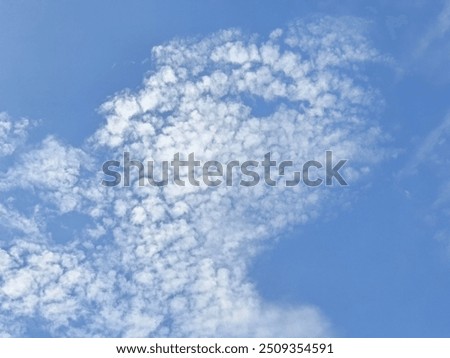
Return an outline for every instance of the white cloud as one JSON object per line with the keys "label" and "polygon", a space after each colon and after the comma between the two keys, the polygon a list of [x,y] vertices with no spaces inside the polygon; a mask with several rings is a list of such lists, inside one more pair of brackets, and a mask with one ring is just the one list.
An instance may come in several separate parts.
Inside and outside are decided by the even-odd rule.
{"label": "white cloud", "polygon": [[428,164],[441,165],[439,166],[447,165],[446,160],[446,156],[441,154],[446,152],[445,148],[450,134],[450,114],[447,114],[443,121],[431,131],[427,135],[420,143],[407,165],[400,171],[399,176],[415,174],[421,165]]}
{"label": "white cloud", "polygon": [[31,124],[29,120],[26,119],[14,120],[4,112],[0,112],[0,157],[6,156],[12,154],[16,149],[25,139],[27,135],[27,131]]}
{"label": "white cloud", "polygon": [[426,205],[421,201],[420,207],[424,207],[423,220],[432,227],[434,234],[434,238],[442,242],[450,249],[450,228],[448,224],[450,215],[450,182],[448,178],[448,169],[450,162],[448,156],[450,140],[450,111],[440,123],[418,142],[417,147],[415,151],[405,166],[398,174],[398,178],[403,180],[405,187],[409,184],[407,180],[415,176],[420,176],[426,179],[425,183],[433,183],[425,189],[422,187],[405,189],[405,193],[408,199],[415,200],[419,189],[422,193],[426,189],[429,193],[427,197],[428,201]]}
{"label": "white cloud", "polygon": [[[41,225],[36,214],[31,217],[27,216],[10,207],[0,204],[0,222],[4,227],[21,232],[24,234],[32,236],[41,236]],[[34,214],[40,209],[37,207],[34,208]]]}
{"label": "white cloud", "polygon": [[89,157],[81,150],[67,146],[61,143],[53,137],[48,137],[41,143],[40,147],[30,151],[20,156],[20,160],[11,168],[7,172],[0,176],[0,192],[17,187],[24,188],[32,188],[38,190],[41,196],[51,201],[63,212],[74,210],[79,203],[80,199],[80,192],[82,189],[78,185],[82,165],[89,167],[90,161]]}
{"label": "white cloud", "polygon": [[[56,245],[49,239],[33,245],[27,243],[30,239],[16,239],[4,247],[0,305],[2,311],[26,323],[26,317],[37,316],[44,320],[43,327],[55,335],[112,336],[318,336],[330,334],[330,325],[317,308],[300,304],[289,307],[276,306],[261,299],[248,277],[247,265],[265,240],[273,240],[284,228],[315,218],[333,198],[332,191],[324,188],[313,190],[300,186],[294,188],[257,186],[252,188],[235,186],[214,188],[169,186],[158,189],[152,187],[106,188],[100,186],[96,175],[81,175],[86,153],[49,137],[41,146],[21,158],[28,168],[18,165],[9,169],[1,184],[4,191],[17,187],[35,190],[39,196],[54,203],[61,213],[76,209],[88,214],[95,220],[95,226],[86,228],[87,237],[73,238],[67,246]],[[359,67],[368,61],[379,61],[380,57],[362,34],[362,22],[325,19],[311,23],[297,22],[286,29],[274,31],[267,41],[245,36],[236,30],[223,31],[201,40],[176,40],[152,49],[156,68],[145,79],[141,90],[120,92],[101,107],[107,120],[88,141],[86,152],[103,157],[97,161],[120,158],[124,150],[130,151],[135,160],[171,160],[174,153],[195,153],[199,160],[260,160],[269,150],[279,159],[294,160],[296,164],[312,159],[322,159],[326,149],[332,149],[337,157],[348,159],[354,179],[364,174],[369,166],[381,158],[378,146],[381,135],[379,128],[370,119],[371,108],[379,99],[360,75]],[[258,111],[261,101],[266,108],[263,115]]]}
{"label": "white cloud", "polygon": [[450,1],[447,0],[444,4],[443,8],[433,23],[429,28],[427,32],[423,35],[419,42],[417,50],[417,54],[423,54],[434,42],[438,41],[448,34],[450,30]]}
{"label": "white cloud", "polygon": [[413,56],[408,60],[412,61],[409,65],[411,71],[417,71],[425,76],[434,83],[441,84],[447,84],[450,78],[448,75],[447,66],[450,59],[450,44],[449,40],[450,32],[450,1],[448,0],[443,2],[441,11],[433,18],[421,35],[417,36],[417,40],[414,45]]}

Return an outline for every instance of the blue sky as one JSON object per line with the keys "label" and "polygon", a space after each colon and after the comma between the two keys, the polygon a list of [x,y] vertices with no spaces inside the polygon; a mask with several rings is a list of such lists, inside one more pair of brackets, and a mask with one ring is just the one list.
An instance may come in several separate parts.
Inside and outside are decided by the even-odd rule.
{"label": "blue sky", "polygon": [[[450,247],[449,116],[450,3],[417,1],[378,2],[285,1],[119,2],[55,1],[1,1],[0,10],[0,118],[8,129],[0,132],[2,173],[0,177],[0,318],[1,336],[212,336],[317,335],[355,337],[447,337],[450,333]],[[294,94],[279,95],[263,91],[269,84],[237,90],[231,82],[229,94],[215,98],[210,111],[237,98],[250,106],[258,121],[267,114],[270,120],[258,122],[260,145],[251,150],[240,150],[236,143],[224,141],[224,148],[243,157],[275,148],[282,138],[282,154],[303,150],[316,155],[328,146],[349,158],[349,165],[360,174],[347,186],[300,192],[264,189],[263,193],[242,191],[186,193],[169,190],[159,196],[143,188],[103,190],[97,177],[103,160],[116,159],[126,147],[142,160],[151,154],[161,157],[175,148],[194,149],[182,139],[211,136],[192,121],[193,132],[183,131],[180,117],[168,119],[165,110],[149,105],[146,113],[135,113],[131,102],[152,99],[158,87],[164,97],[160,104],[175,112],[191,105],[201,112],[203,97],[171,96],[171,82],[163,79],[169,66],[180,79],[176,64],[189,70],[180,88],[198,80],[191,65],[210,56],[201,71],[209,76],[219,70],[233,78],[227,67],[234,59],[211,60],[225,43],[242,43],[247,50],[254,44],[261,50],[265,43],[287,52],[286,37],[298,42],[293,51],[313,67],[312,75],[304,75],[314,93],[324,73],[327,81],[350,79],[358,95],[341,85],[329,90],[339,98],[338,104],[327,107],[307,93],[300,99],[326,114],[311,117],[314,131],[301,126],[279,107],[282,102],[291,110],[298,110],[298,99]],[[235,126],[224,126],[220,112],[202,121],[210,127],[251,137],[244,114]],[[335,106],[339,112],[332,125],[340,135],[335,143],[328,131],[319,129]],[[343,57],[324,69],[318,65],[320,55],[347,52],[349,60]],[[155,133],[145,132],[146,114],[165,122]],[[272,80],[287,81],[269,58]],[[276,136],[279,130],[293,125],[294,139]],[[354,115],[362,121],[353,128],[338,118]],[[328,47],[320,42],[327,34],[338,36]],[[232,117],[241,112],[225,106],[224,113]],[[283,35],[268,40],[275,29],[283,29]],[[228,35],[219,32],[232,28],[241,31]],[[178,277],[174,271],[186,271],[190,277]],[[151,52],[155,46],[162,46],[163,54]],[[378,128],[379,134],[369,135],[371,128]],[[142,82],[150,77],[157,85]],[[233,307],[233,299],[244,308]],[[230,159],[223,151],[216,155]],[[172,139],[173,147],[163,144]]]}

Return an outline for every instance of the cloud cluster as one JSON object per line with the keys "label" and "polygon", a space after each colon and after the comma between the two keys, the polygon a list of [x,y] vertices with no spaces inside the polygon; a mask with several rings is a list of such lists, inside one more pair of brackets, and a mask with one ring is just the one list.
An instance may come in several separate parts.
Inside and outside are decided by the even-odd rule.
{"label": "cloud cluster", "polygon": [[102,160],[120,159],[124,151],[129,151],[135,160],[170,160],[174,153],[195,153],[198,159],[219,161],[261,159],[269,150],[276,159],[301,162],[322,158],[326,150],[332,149],[336,157],[349,160],[345,175],[353,183],[381,158],[379,144],[382,134],[372,118],[374,108],[380,103],[376,93],[368,84],[363,70],[367,64],[382,60],[364,36],[364,24],[359,20],[326,18],[309,22],[299,21],[284,29],[275,29],[267,39],[245,35],[236,30],[225,30],[202,39],[176,40],[153,48],[154,70],[146,76],[140,90],[117,93],[101,107],[106,122],[86,142],[85,150],[70,147],[50,137],[18,161],[33,162],[33,175],[22,173],[21,165],[13,166],[0,179],[0,189],[6,193],[17,188],[34,192],[40,201],[37,205],[52,205],[60,214],[81,213],[91,218],[81,236],[66,239],[67,245],[58,244],[35,215],[28,219],[36,223],[35,233],[18,229],[3,241],[0,257],[0,315],[15,318],[16,328],[0,327],[6,335],[30,334],[32,324],[54,336],[315,336],[330,334],[330,325],[317,308],[305,305],[276,306],[261,299],[248,277],[247,265],[266,240],[271,240],[288,227],[317,217],[338,195],[334,189],[298,187],[218,187],[194,186],[139,187],[136,179],[129,188],[99,186],[99,176],[85,173],[93,164],[86,160],[88,151],[100,169]]}
{"label": "cloud cluster", "polygon": [[25,119],[14,121],[4,112],[0,112],[0,157],[3,157],[12,154],[20,144],[22,144],[26,138],[28,129],[31,124],[29,120]]}
{"label": "cloud cluster", "polygon": [[1,176],[0,189],[5,190],[10,190],[14,188],[19,188],[32,190],[36,190],[42,198],[55,204],[62,213],[75,210],[81,199],[79,183],[82,166],[86,167],[90,167],[90,159],[88,155],[80,149],[71,147],[63,144],[53,137],[49,136],[38,147],[24,154]]}

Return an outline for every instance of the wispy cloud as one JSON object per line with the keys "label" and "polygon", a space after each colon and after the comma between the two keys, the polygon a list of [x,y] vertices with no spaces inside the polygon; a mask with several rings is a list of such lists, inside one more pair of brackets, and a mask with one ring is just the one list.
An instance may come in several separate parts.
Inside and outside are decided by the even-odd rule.
{"label": "wispy cloud", "polygon": [[360,74],[365,63],[382,60],[363,35],[363,23],[356,19],[339,20],[326,18],[310,22],[297,22],[285,29],[277,29],[266,39],[244,35],[237,30],[222,31],[203,39],[176,40],[152,49],[155,69],[146,76],[140,90],[119,92],[101,107],[107,120],[87,142],[84,151],[64,145],[51,137],[21,159],[25,162],[36,159],[32,176],[16,165],[7,171],[0,184],[4,191],[19,186],[54,204],[63,213],[78,211],[91,216],[92,224],[86,227],[85,236],[69,240],[66,246],[56,244],[49,235],[31,244],[32,233],[20,233],[4,240],[1,251],[0,310],[22,324],[10,331],[4,326],[5,334],[26,334],[29,317],[39,317],[42,327],[53,335],[96,336],[316,336],[331,334],[329,322],[316,307],[300,304],[290,307],[276,306],[261,299],[248,277],[247,266],[264,240],[272,240],[290,225],[305,222],[317,216],[333,199],[333,190],[258,186],[253,188],[231,187],[216,188],[167,186],[162,188],[139,187],[135,181],[129,188],[101,188],[98,176],[82,174],[82,164],[87,152],[97,161],[119,158],[125,149],[140,161],[168,159],[176,152],[195,152],[200,160],[216,159],[224,163],[231,159],[261,157],[270,150],[279,158],[303,161],[322,156],[325,150],[332,149],[338,157],[349,159],[348,174],[353,182],[366,172],[382,155],[378,145],[382,135],[377,125],[369,119],[379,98]]}
{"label": "wispy cloud", "polygon": [[436,165],[440,165],[445,164],[446,156],[442,154],[445,151],[439,150],[448,140],[450,133],[450,114],[447,114],[443,121],[439,125],[429,132],[419,145],[405,167],[399,172],[399,176],[416,174],[419,166],[429,163],[432,163]]}
{"label": "wispy cloud", "polygon": [[[447,244],[450,240],[450,228],[448,225],[450,214],[450,182],[448,179],[448,167],[450,164],[450,160],[448,156],[450,140],[450,113],[448,113],[441,122],[427,134],[419,144],[406,165],[398,172],[398,178],[403,180],[416,176],[427,177],[427,183],[434,183],[426,188],[430,193],[428,197],[428,201],[425,203],[424,220],[433,227],[434,232],[432,236]],[[412,197],[410,191],[406,191],[408,197]],[[423,190],[422,186],[419,190]]]}
{"label": "wispy cloud", "polygon": [[16,149],[26,138],[28,130],[31,124],[30,121],[26,119],[14,120],[5,113],[0,111],[0,157],[6,156],[12,154]]}
{"label": "wispy cloud", "polygon": [[445,1],[443,8],[436,19],[436,21],[430,27],[427,32],[423,35],[419,42],[417,50],[417,54],[422,54],[436,41],[440,40],[445,36],[449,34],[450,30],[450,1]]}

